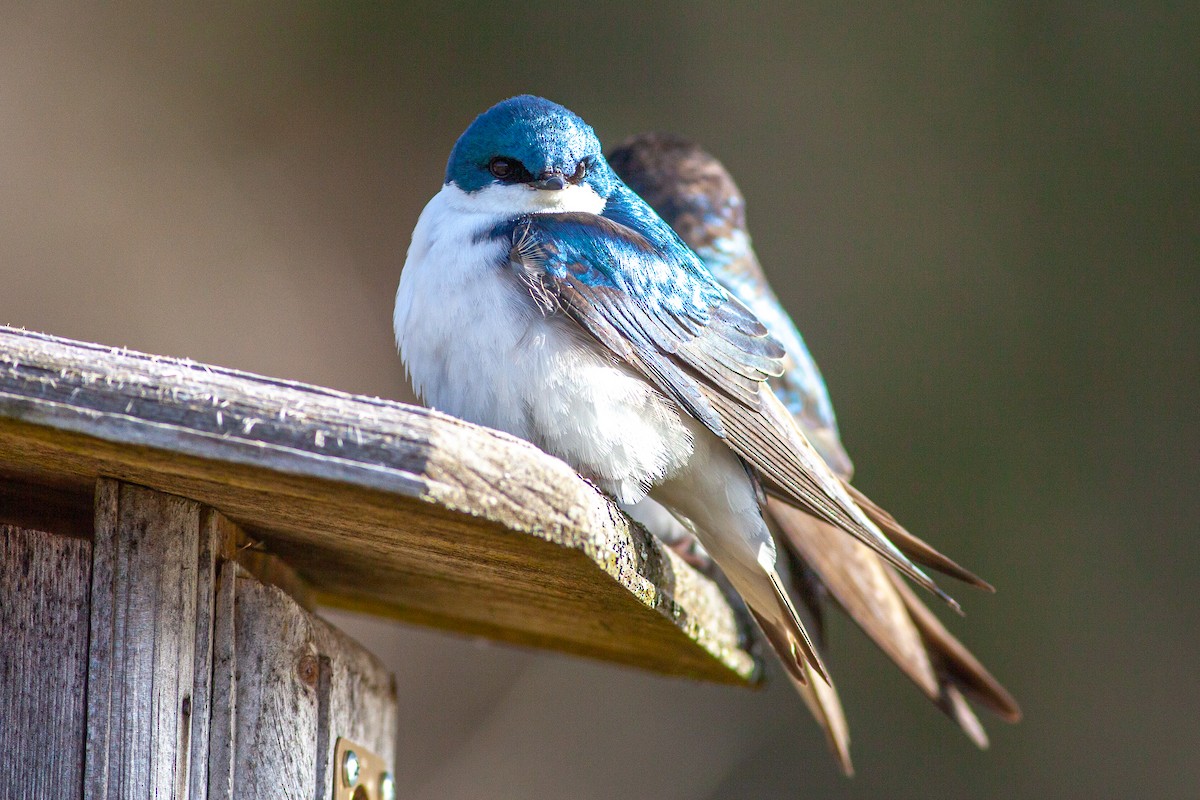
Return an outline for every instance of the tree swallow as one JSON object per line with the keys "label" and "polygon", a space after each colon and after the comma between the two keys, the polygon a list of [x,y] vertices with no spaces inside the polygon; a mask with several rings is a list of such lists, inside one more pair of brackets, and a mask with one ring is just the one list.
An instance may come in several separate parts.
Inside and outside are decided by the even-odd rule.
{"label": "tree swallow", "polygon": [[563,460],[615,499],[630,504],[649,496],[671,511],[696,535],[745,602],[797,688],[828,684],[828,675],[777,573],[775,544],[764,510],[767,496],[836,527],[861,541],[907,577],[954,604],[887,536],[813,446],[768,382],[783,376],[787,352],[749,308],[713,278],[701,260],[649,206],[614,174],[590,125],[560,105],[527,94],[501,102],[475,119],[452,147],[443,186],[417,220],[397,294],[394,327],[401,355],[417,392],[426,403],[458,417],[522,437]]}
{"label": "tree swallow", "polygon": [[[841,441],[825,383],[799,332],[769,286],[751,244],[746,224],[744,197],[723,164],[692,141],[668,134],[643,134],[628,139],[609,154],[608,161],[619,177],[652,207],[701,258],[716,280],[751,309],[786,350],[783,375],[769,381],[804,433],[834,472],[848,482],[852,466]],[[792,574],[800,585],[797,593],[819,621],[820,605],[813,600],[829,592],[891,659],[981,747],[987,744],[986,734],[963,697],[972,696],[1006,720],[1017,721],[1021,713],[1014,699],[896,577],[895,572],[873,552],[829,525],[771,499],[766,514],[794,560]],[[900,528],[895,521],[878,513],[888,532],[900,530],[901,546],[911,558],[984,588],[991,587]],[[835,697],[812,696],[816,716],[848,768],[847,743]],[[642,509],[648,498],[634,510],[639,519],[660,520]]]}

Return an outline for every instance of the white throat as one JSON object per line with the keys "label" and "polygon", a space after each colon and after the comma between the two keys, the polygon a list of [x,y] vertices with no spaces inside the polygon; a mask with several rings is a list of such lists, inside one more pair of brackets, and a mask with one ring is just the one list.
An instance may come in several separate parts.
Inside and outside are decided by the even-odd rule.
{"label": "white throat", "polygon": [[440,193],[447,208],[457,212],[510,218],[528,214],[577,212],[601,214],[607,201],[587,185],[568,185],[560,190],[541,190],[525,185],[506,185],[492,184],[469,194],[451,182],[444,185]]}

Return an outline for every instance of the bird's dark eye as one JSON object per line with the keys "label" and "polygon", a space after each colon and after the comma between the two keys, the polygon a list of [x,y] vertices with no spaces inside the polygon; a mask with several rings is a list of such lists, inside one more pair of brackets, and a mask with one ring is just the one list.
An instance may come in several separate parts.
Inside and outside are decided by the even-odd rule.
{"label": "bird's dark eye", "polygon": [[574,173],[568,179],[570,183],[577,184],[581,182],[587,174],[588,170],[588,163],[585,161],[580,161]]}
{"label": "bird's dark eye", "polygon": [[511,159],[502,157],[495,157],[489,163],[488,168],[490,173],[495,177],[502,180],[511,176],[518,170],[519,163]]}

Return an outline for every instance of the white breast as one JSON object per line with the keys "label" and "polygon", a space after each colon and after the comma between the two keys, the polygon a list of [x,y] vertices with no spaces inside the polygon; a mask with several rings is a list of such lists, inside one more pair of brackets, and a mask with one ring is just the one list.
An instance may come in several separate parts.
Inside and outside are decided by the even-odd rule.
{"label": "white breast", "polygon": [[427,404],[464,419],[514,434],[561,458],[623,501],[634,502],[644,496],[649,485],[676,473],[692,455],[692,435],[674,406],[630,369],[615,363],[571,321],[542,313],[507,268],[507,243],[485,236],[497,224],[520,213],[573,210],[600,211],[604,202],[588,190],[590,197],[558,192],[539,192],[521,187],[494,187],[468,195],[449,183],[430,201],[418,221],[398,289],[394,320],[397,342],[416,391]]}

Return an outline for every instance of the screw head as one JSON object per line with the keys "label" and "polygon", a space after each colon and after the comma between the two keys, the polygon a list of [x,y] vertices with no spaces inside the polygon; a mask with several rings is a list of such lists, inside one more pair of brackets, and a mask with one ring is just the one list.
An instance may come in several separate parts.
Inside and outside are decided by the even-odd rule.
{"label": "screw head", "polygon": [[357,782],[360,776],[361,764],[359,758],[355,752],[351,750],[347,750],[343,755],[342,773],[343,779],[347,786],[354,786]]}
{"label": "screw head", "polygon": [[379,787],[381,800],[395,800],[395,785],[393,777],[390,772],[385,772],[380,776]]}
{"label": "screw head", "polygon": [[307,654],[299,660],[297,667],[298,676],[305,685],[311,688],[315,688],[317,684],[320,670],[318,658],[311,654]]}

